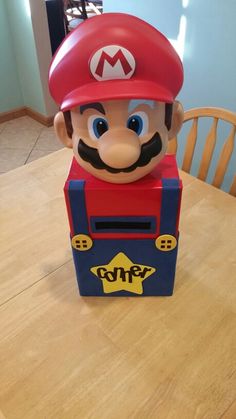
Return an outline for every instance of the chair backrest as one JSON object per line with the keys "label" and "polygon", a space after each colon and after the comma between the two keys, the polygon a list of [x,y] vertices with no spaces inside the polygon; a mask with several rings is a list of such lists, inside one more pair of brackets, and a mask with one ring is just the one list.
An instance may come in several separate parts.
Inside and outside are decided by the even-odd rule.
{"label": "chair backrest", "polygon": [[64,22],[67,34],[70,32],[81,23],[88,18],[86,7],[86,1],[84,0],[60,0],[63,1],[64,15]]}
{"label": "chair backrest", "polygon": [[[190,173],[191,168],[196,144],[198,136],[199,119],[208,117],[213,119],[210,129],[206,137],[205,143],[200,161],[197,177],[204,181],[206,180],[213,154],[216,144],[218,123],[220,119],[232,125],[229,136],[223,141],[221,141],[222,145],[220,156],[218,160],[213,178],[212,185],[218,188],[221,187],[231,157],[234,149],[236,126],[236,113],[220,108],[207,107],[205,108],[198,108],[189,110],[184,113],[184,123],[190,120],[193,120],[192,124],[187,136],[184,153],[183,161],[181,169],[186,172]],[[178,141],[176,137],[169,141],[168,153],[173,154],[177,154]],[[236,174],[234,174],[234,178],[230,188],[229,193],[236,196]]]}

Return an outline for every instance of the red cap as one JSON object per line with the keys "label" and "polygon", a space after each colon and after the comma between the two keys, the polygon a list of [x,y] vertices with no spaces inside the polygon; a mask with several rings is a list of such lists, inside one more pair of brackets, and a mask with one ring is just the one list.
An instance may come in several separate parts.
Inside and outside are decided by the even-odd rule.
{"label": "red cap", "polygon": [[178,55],[168,40],[157,30],[152,26],[138,18],[127,14],[117,13],[106,13],[88,19],[81,24],[71,33],[67,37],[57,51],[51,63],[49,74],[49,86],[52,97],[61,107],[62,111],[68,110],[78,105],[94,102],[116,99],[150,99],[169,103],[173,102],[183,83],[183,67]]}

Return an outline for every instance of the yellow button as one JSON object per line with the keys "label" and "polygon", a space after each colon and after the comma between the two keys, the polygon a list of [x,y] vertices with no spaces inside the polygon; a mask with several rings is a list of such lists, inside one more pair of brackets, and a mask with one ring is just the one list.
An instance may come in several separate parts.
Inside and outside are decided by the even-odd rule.
{"label": "yellow button", "polygon": [[77,250],[80,251],[86,251],[90,249],[93,245],[93,241],[88,235],[82,234],[77,234],[79,235],[75,235],[72,239],[72,247]]}
{"label": "yellow button", "polygon": [[171,235],[166,234],[160,236],[156,239],[155,244],[157,248],[158,249],[165,252],[172,250],[176,247],[177,243],[177,241],[175,237]]}

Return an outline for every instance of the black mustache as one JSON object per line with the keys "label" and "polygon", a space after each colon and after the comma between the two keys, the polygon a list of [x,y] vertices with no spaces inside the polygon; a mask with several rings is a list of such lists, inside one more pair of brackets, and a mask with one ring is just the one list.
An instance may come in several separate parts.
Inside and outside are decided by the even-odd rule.
{"label": "black mustache", "polygon": [[78,147],[78,152],[81,158],[85,161],[90,163],[94,168],[99,169],[104,169],[111,173],[130,172],[134,170],[138,167],[142,167],[147,165],[153,157],[157,156],[161,152],[162,148],[162,141],[160,136],[157,131],[150,140],[146,143],[141,145],[141,152],[139,157],[137,161],[132,165],[126,168],[116,169],[118,168],[113,168],[104,163],[100,157],[97,149],[89,146],[81,139],[79,140]]}

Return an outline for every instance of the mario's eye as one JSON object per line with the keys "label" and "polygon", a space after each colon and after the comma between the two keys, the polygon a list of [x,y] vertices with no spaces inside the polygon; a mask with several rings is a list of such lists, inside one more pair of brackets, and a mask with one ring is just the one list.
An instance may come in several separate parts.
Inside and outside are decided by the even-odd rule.
{"label": "mario's eye", "polygon": [[95,140],[99,139],[108,129],[108,123],[106,119],[102,117],[95,115],[96,116],[92,115],[94,116],[90,116],[88,120],[88,129],[90,137]]}
{"label": "mario's eye", "polygon": [[144,112],[137,112],[129,117],[127,123],[127,128],[131,129],[132,130],[139,136],[141,136],[147,133],[148,129],[148,117],[146,113]]}

